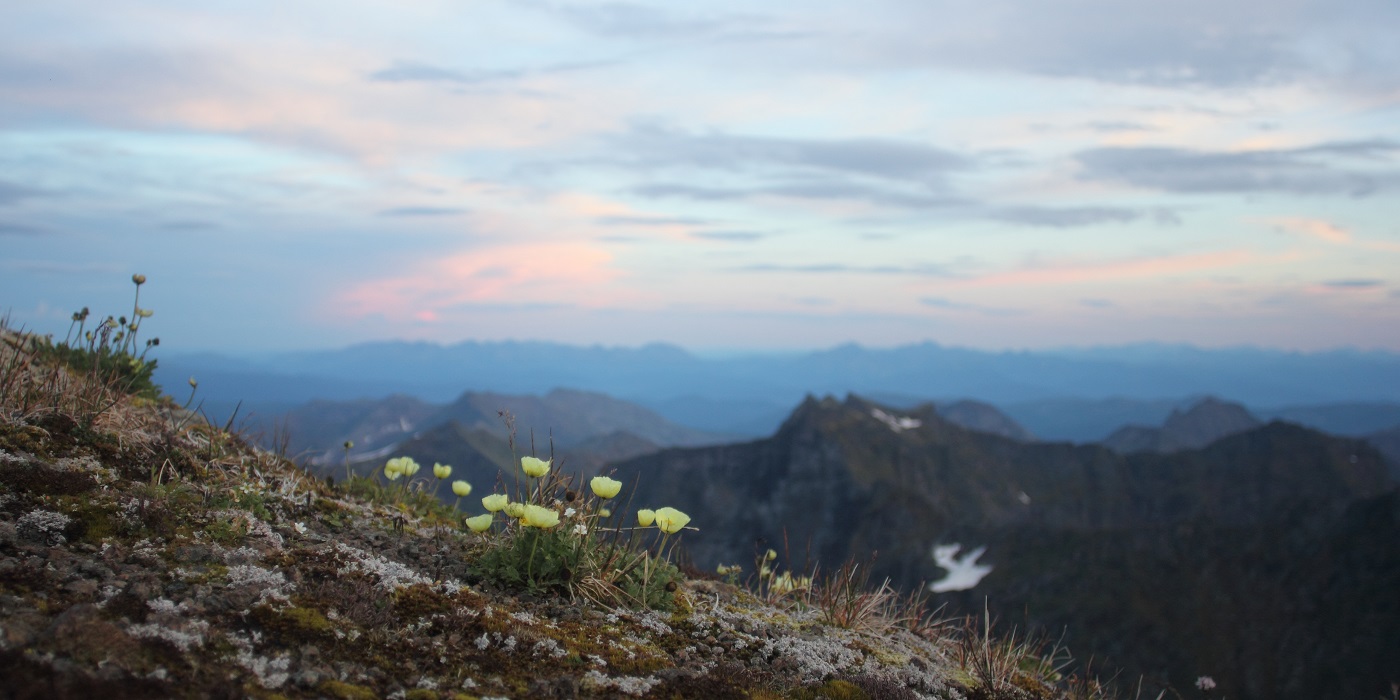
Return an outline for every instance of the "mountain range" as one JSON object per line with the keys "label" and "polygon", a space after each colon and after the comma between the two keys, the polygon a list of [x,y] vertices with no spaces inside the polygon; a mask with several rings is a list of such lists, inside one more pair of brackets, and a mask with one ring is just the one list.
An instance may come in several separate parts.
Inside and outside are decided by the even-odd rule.
{"label": "mountain range", "polygon": [[772,437],[738,444],[669,449],[615,465],[616,476],[636,485],[635,502],[645,506],[672,505],[690,514],[699,530],[684,537],[697,566],[742,563],[771,546],[784,554],[775,565],[802,571],[813,564],[829,572],[845,560],[874,558],[869,570],[909,589],[941,578],[949,546],[981,551],[980,564],[991,569],[968,590],[939,593],[949,613],[976,614],[984,609],[1026,612],[1010,623],[1061,638],[1079,658],[1096,658],[1151,687],[1187,688],[1201,674],[1215,678],[1222,696],[1244,700],[1373,697],[1386,688],[1400,664],[1400,548],[1400,495],[1387,477],[1382,456],[1368,444],[1277,421],[1245,429],[1196,449],[1121,455],[1102,446],[1026,442],[961,427],[941,417],[931,404],[904,410],[854,397],[806,399]]}
{"label": "mountain range", "polygon": [[[1243,348],[1207,350],[1186,346],[1144,345],[1094,349],[990,352],[928,343],[881,349],[850,344],[813,352],[702,358],[675,346],[656,344],[636,348],[582,347],[540,342],[469,342],[450,345],[393,341],[363,344],[342,349],[237,359],[213,354],[161,356],[155,379],[166,387],[182,387],[190,375],[199,378],[199,396],[218,418],[228,414],[239,400],[269,416],[313,399],[346,400],[404,394],[429,402],[451,402],[464,389],[512,394],[542,394],[559,387],[604,393],[647,406],[676,423],[712,432],[758,436],[771,434],[791,406],[808,393],[900,394],[920,401],[972,397],[998,406],[1041,439],[1098,440],[1127,422],[1158,423],[1185,397],[1228,396],[1271,418],[1264,408],[1373,403],[1360,419],[1384,405],[1392,418],[1361,433],[1400,425],[1400,354],[1349,350],[1303,353]],[[1086,431],[1078,412],[1051,405],[1037,410],[1033,402],[1049,400],[1104,401],[1117,397],[1159,402],[1156,408],[1131,416],[1120,405],[1107,425],[1101,420]]]}

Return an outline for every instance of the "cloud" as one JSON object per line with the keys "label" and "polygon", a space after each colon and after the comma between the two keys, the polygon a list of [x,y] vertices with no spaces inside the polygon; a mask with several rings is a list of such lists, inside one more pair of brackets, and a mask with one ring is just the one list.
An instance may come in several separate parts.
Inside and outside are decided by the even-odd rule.
{"label": "cloud", "polygon": [[382,80],[363,80],[364,47],[280,42],[270,46],[247,47],[215,45],[175,49],[157,43],[141,48],[82,47],[0,50],[0,123],[65,123],[147,134],[219,134],[289,149],[350,157],[370,166],[385,165],[405,156],[435,156],[476,149],[514,149],[564,142],[611,128],[632,108],[625,92],[596,86],[585,94],[569,92],[571,85],[560,86],[573,106],[561,111],[557,95],[545,95],[530,83],[536,73],[567,69],[563,65],[522,72],[522,90],[457,93],[440,90],[401,90],[392,81],[500,78],[422,64],[398,64],[382,71]]}
{"label": "cloud", "polygon": [[1119,121],[1095,121],[1087,124],[1086,127],[1091,130],[1100,133],[1144,132],[1145,131],[1157,131],[1160,129],[1154,126],[1137,122]]}
{"label": "cloud", "polygon": [[334,315],[352,318],[380,316],[393,320],[413,319],[431,321],[450,309],[494,303],[600,305],[616,295],[605,286],[621,274],[610,266],[612,255],[605,249],[585,243],[560,242],[517,245],[477,250],[418,262],[405,273],[357,283],[335,295],[330,307]]}
{"label": "cloud", "polygon": [[[691,174],[684,183],[651,180],[630,190],[634,195],[650,198],[676,197],[709,202],[776,198],[804,200],[857,202],[894,208],[924,210],[966,205],[968,201],[949,193],[948,176],[976,168],[976,163],[968,156],[917,141],[867,138],[809,139],[734,135],[718,133],[694,134],[652,126],[639,126],[607,140],[614,157],[608,164],[642,172],[677,169]],[[720,180],[722,185],[710,184],[707,179]]]}
{"label": "cloud", "polygon": [[453,216],[468,213],[469,210],[461,208],[421,206],[408,206],[387,209],[379,211],[377,215],[381,217],[430,217]]}
{"label": "cloud", "polygon": [[370,80],[380,82],[442,82],[462,84],[477,84],[497,80],[520,78],[524,73],[518,70],[486,70],[460,71],[427,64],[409,61],[396,61],[389,67],[374,72],[368,75]]}
{"label": "cloud", "polygon": [[735,171],[777,167],[799,172],[837,173],[936,185],[949,173],[970,169],[974,162],[961,154],[919,142],[868,138],[828,139],[807,139],[743,136],[720,134],[690,134],[657,127],[642,126],[610,140],[620,153],[632,158],[632,164],[645,167],[680,166]]}
{"label": "cloud", "polygon": [[1111,300],[1099,298],[1088,298],[1080,300],[1080,305],[1091,308],[1100,309],[1114,308],[1118,305]]}
{"label": "cloud", "polygon": [[918,300],[920,304],[932,308],[951,311],[966,311],[988,316],[1000,317],[1020,315],[1026,312],[1018,309],[988,306],[964,302],[959,302],[941,297],[923,297]]}
{"label": "cloud", "polygon": [[843,21],[846,40],[833,46],[821,45],[807,57],[812,61],[884,69],[925,67],[948,70],[993,71],[1079,77],[1112,83],[1169,86],[1245,87],[1312,80],[1333,87],[1394,87],[1400,84],[1400,53],[1395,52],[1391,28],[1400,24],[1400,5],[1373,1],[1341,10],[1327,0],[1242,0],[1224,4],[1207,0],[1124,4],[1115,0],[1077,0],[1071,5],[1024,0],[990,0],[974,3],[951,0],[875,0],[863,6],[862,16],[827,13],[823,18],[827,27]]}
{"label": "cloud", "polygon": [[607,226],[700,226],[711,222],[707,219],[687,217],[610,215],[596,218],[595,223]]}
{"label": "cloud", "polygon": [[[1079,227],[1113,223],[1128,223],[1142,218],[1146,213],[1139,210],[1110,207],[1082,207],[1054,208],[1033,206],[991,208],[988,213],[989,218],[1010,223],[1022,224],[1041,227],[1060,228]],[[1160,223],[1180,223],[1174,214],[1168,210],[1157,210],[1151,214]]]}
{"label": "cloud", "polygon": [[690,234],[693,238],[708,240],[734,242],[750,242],[759,240],[765,237],[765,234],[751,231],[698,231]]}
{"label": "cloud", "polygon": [[40,194],[37,190],[0,180],[0,206],[16,203],[25,199],[37,196]]}
{"label": "cloud", "polygon": [[777,272],[811,274],[903,275],[926,277],[949,277],[954,276],[944,266],[931,264],[921,265],[853,265],[837,263],[821,263],[794,265],[767,263],[760,263],[730,268],[731,270],[741,272]]}
{"label": "cloud", "polygon": [[724,43],[787,40],[805,37],[808,33],[787,27],[773,17],[751,13],[704,14],[683,14],[653,6],[629,2],[609,2],[589,4],[565,4],[528,0],[520,4],[545,10],[583,30],[606,39],[667,42],[670,46],[679,41],[714,43]]}
{"label": "cloud", "polygon": [[0,267],[23,273],[70,278],[75,276],[120,274],[123,268],[116,263],[75,263],[62,261],[44,260],[0,260]]}
{"label": "cloud", "polygon": [[421,62],[399,60],[393,62],[390,66],[370,73],[367,77],[372,82],[407,83],[413,82],[442,83],[470,86],[494,82],[516,80],[532,76],[564,73],[620,65],[621,61],[611,60],[583,61],[554,64],[529,68],[459,70]]}
{"label": "cloud", "polygon": [[1353,290],[1374,289],[1384,286],[1385,282],[1379,279],[1338,279],[1321,282],[1322,286],[1334,290]]}
{"label": "cloud", "polygon": [[223,228],[222,224],[212,221],[191,219],[189,220],[182,220],[170,221],[159,224],[158,228],[165,231],[192,232],[218,230]]}
{"label": "cloud", "polygon": [[1185,275],[1224,268],[1233,268],[1261,261],[1258,256],[1246,250],[1232,250],[1207,253],[1169,256],[1159,256],[1097,262],[1070,262],[1030,265],[1014,270],[968,278],[965,283],[969,286],[984,286],[1003,287],[1077,284],[1121,280],[1139,281],[1151,278],[1175,275]]}
{"label": "cloud", "polygon": [[1350,243],[1352,239],[1350,232],[1333,223],[1324,220],[1301,217],[1278,217],[1266,220],[1278,229],[1328,243],[1341,245]]}
{"label": "cloud", "polygon": [[967,205],[969,201],[955,196],[920,192],[901,188],[876,186],[839,180],[795,182],[745,188],[663,183],[638,186],[630,190],[633,194],[648,198],[684,198],[702,201],[748,200],[763,197],[771,197],[826,201],[836,200],[855,201],[906,209],[944,209]]}
{"label": "cloud", "polygon": [[1310,195],[1345,194],[1359,197],[1400,184],[1400,170],[1388,169],[1377,172],[1354,167],[1354,161],[1389,162],[1400,149],[1399,143],[1381,140],[1321,144],[1305,148],[1215,152],[1166,147],[1109,147],[1080,151],[1075,157],[1081,167],[1080,178],[1087,180],[1118,182],[1136,187],[1176,193],[1244,193],[1267,192]]}
{"label": "cloud", "polygon": [[48,232],[46,229],[26,224],[15,223],[0,221],[0,236],[37,236]]}

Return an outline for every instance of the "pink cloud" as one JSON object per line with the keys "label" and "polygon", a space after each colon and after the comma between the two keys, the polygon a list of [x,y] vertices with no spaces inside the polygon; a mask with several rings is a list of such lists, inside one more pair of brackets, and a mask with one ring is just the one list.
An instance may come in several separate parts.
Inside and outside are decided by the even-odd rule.
{"label": "pink cloud", "polygon": [[331,315],[352,318],[380,316],[393,320],[414,320],[431,323],[439,319],[451,307],[482,303],[501,304],[566,304],[597,308],[627,296],[607,284],[619,276],[620,272],[609,265],[613,257],[605,250],[586,243],[557,242],[507,246],[471,251],[421,263],[408,272],[359,283],[334,295]]}
{"label": "pink cloud", "polygon": [[1329,243],[1341,245],[1350,243],[1353,238],[1350,232],[1335,224],[1324,220],[1302,217],[1278,217],[1265,220],[1281,230]]}

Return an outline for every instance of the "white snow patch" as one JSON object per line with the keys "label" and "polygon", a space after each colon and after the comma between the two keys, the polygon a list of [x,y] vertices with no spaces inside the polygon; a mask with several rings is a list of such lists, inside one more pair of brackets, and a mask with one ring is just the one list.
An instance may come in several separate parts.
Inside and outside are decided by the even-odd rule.
{"label": "white snow patch", "polygon": [[871,415],[889,426],[893,432],[898,433],[904,430],[917,428],[922,425],[922,421],[918,419],[907,417],[894,416],[884,412],[877,408],[871,408]]}
{"label": "white snow patch", "polygon": [[933,549],[933,557],[938,566],[948,571],[943,579],[929,584],[929,588],[936,593],[971,589],[980,583],[983,578],[993,570],[993,566],[977,564],[977,560],[986,550],[985,546],[977,548],[960,557],[956,556],[963,545],[957,543],[946,545],[936,545]]}

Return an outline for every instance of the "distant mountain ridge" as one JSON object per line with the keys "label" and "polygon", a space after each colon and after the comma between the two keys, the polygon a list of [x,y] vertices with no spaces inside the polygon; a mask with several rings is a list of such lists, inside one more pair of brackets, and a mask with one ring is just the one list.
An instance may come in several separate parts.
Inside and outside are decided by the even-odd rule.
{"label": "distant mountain ridge", "polygon": [[[1070,396],[1076,397],[1221,395],[1255,406],[1282,406],[1354,401],[1400,402],[1400,355],[1384,352],[1333,351],[1307,354],[1253,349],[1210,350],[1153,345],[1083,350],[992,352],[925,343],[876,350],[851,344],[813,352],[703,359],[674,346],[656,344],[634,348],[582,347],[540,342],[469,342],[446,346],[426,343],[377,342],[337,350],[290,353],[259,360],[233,360],[207,355],[161,357],[157,380],[171,387],[181,384],[192,374],[199,375],[205,396],[260,402],[355,398],[400,392],[433,402],[451,401],[460,388],[518,394],[537,394],[562,386],[649,402],[688,396],[763,402],[788,407],[808,393],[895,392],[928,397],[968,396],[998,404]],[[1013,413],[1022,424],[1041,432]]]}
{"label": "distant mountain ridge", "polygon": [[[637,482],[635,503],[675,506],[691,514],[700,531],[685,535],[686,547],[700,567],[744,561],[771,546],[785,552],[778,566],[800,568],[817,562],[828,571],[847,557],[880,553],[871,570],[910,587],[942,577],[931,553],[935,545],[961,544],[970,551],[986,547],[980,563],[993,568],[971,591],[941,594],[951,613],[980,614],[984,595],[1000,610],[1029,610],[1028,623],[1057,635],[1066,627],[1075,652],[1175,686],[1187,688],[1197,675],[1213,674],[1224,696],[1245,700],[1352,698],[1375,694],[1400,656],[1400,603],[1392,593],[1400,584],[1400,496],[1387,484],[1382,457],[1368,445],[1277,421],[1225,437],[1201,449],[1120,456],[1099,446],[1025,442],[963,428],[941,417],[931,405],[901,409],[850,396],[844,400],[807,398],[772,437],[743,443],[696,448],[672,448],[615,466],[619,479]],[[1339,679],[1326,669],[1346,668]]]}
{"label": "distant mountain ridge", "polygon": [[1101,444],[1123,455],[1138,452],[1160,452],[1165,453],[1202,448],[1222,438],[1256,428],[1262,424],[1242,405],[1207,396],[1185,411],[1173,410],[1161,427],[1126,426],[1109,435]]}
{"label": "distant mountain ridge", "polygon": [[343,442],[352,441],[351,461],[364,461],[382,457],[405,441],[430,430],[451,424],[469,431],[481,431],[505,443],[510,431],[505,421],[508,414],[517,428],[516,442],[521,452],[547,451],[552,443],[562,448],[593,447],[603,450],[598,456],[618,455],[620,440],[637,447],[711,444],[727,440],[727,436],[676,425],[645,407],[594,392],[556,389],[541,397],[465,391],[451,404],[433,405],[409,396],[395,395],[380,400],[314,401],[284,413],[281,424],[290,433],[290,452],[307,458],[314,465],[344,462]]}

